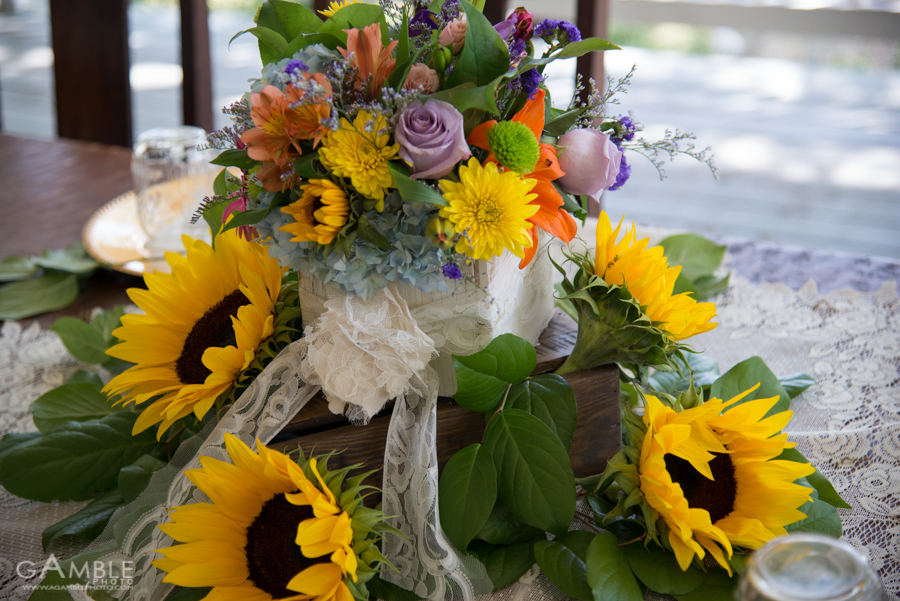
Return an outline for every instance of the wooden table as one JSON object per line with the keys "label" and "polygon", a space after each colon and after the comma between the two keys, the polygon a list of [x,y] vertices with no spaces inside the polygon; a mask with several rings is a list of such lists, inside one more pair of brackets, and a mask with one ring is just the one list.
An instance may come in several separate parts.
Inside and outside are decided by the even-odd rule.
{"label": "wooden table", "polygon": [[[127,148],[67,140],[40,140],[0,134],[0,206],[0,260],[11,255],[38,255],[46,248],[57,249],[79,240],[83,226],[94,212],[113,198],[132,189],[130,166],[131,151]],[[128,287],[142,286],[142,279],[112,271],[100,270],[82,282],[82,293],[74,304],[61,311],[34,318],[45,328],[62,315],[84,315],[97,305],[107,307],[128,301],[125,291]]]}

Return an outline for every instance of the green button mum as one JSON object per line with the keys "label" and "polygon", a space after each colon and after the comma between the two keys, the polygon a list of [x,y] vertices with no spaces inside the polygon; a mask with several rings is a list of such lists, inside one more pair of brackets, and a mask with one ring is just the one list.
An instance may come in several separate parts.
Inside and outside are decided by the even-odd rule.
{"label": "green button mum", "polygon": [[495,155],[498,162],[504,167],[521,175],[534,171],[540,156],[540,148],[534,134],[525,124],[514,121],[502,121],[497,123],[487,133],[490,149]]}

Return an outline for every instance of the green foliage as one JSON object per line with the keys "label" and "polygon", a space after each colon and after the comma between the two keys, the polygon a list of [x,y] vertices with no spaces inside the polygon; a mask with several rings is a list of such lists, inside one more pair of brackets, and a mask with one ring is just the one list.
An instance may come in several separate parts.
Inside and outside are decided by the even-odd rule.
{"label": "green foliage", "polygon": [[521,61],[516,72],[520,74],[533,68],[540,68],[558,59],[573,58],[585,55],[590,52],[621,49],[621,48],[605,40],[597,38],[588,38],[581,41],[568,44],[560,50],[548,57],[540,58],[526,58]]}
{"label": "green foliage", "polygon": [[49,329],[57,333],[68,351],[76,358],[88,364],[102,364],[112,358],[105,354],[110,345],[104,337],[103,332],[82,320],[70,317],[64,317],[57,320]]}
{"label": "green foliage", "polygon": [[447,87],[452,88],[470,82],[476,86],[485,86],[506,73],[509,69],[509,52],[506,44],[486,17],[467,0],[460,0],[460,6],[465,11],[467,23],[465,43],[455,62],[453,70],[447,81]]}
{"label": "green foliage", "polygon": [[[202,601],[209,593],[212,589],[211,587],[191,588],[184,588],[176,587],[176,589],[165,601]],[[386,598],[385,601],[393,601]]]}
{"label": "green foliage", "polygon": [[691,564],[685,572],[681,569],[674,554],[663,550],[655,545],[631,544],[625,546],[623,550],[629,565],[637,578],[650,589],[659,593],[677,595],[685,594],[701,586],[705,580],[706,574]]}
{"label": "green foliage", "polygon": [[475,537],[490,544],[503,545],[509,545],[524,542],[535,538],[544,532],[538,528],[532,527],[519,519],[498,499],[487,520]]}
{"label": "green foliage", "polygon": [[785,527],[788,532],[804,532],[821,534],[839,539],[842,533],[842,526],[840,518],[834,506],[817,498],[807,503],[799,509],[806,514],[806,518]]}
{"label": "green foliage", "polygon": [[288,43],[283,34],[266,27],[253,27],[236,33],[232,38],[229,43],[235,39],[247,33],[254,35],[258,39],[261,58],[263,64],[274,63],[280,60],[284,54],[287,47]]}
{"label": "green foliage", "polygon": [[728,400],[760,383],[759,387],[736,404],[731,406],[730,409],[748,401],[776,396],[780,397],[778,401],[765,416],[769,416],[790,409],[790,398],[778,379],[760,357],[752,357],[733,367],[713,383],[710,390],[711,397]]}
{"label": "green foliage", "polygon": [[31,404],[30,409],[33,414],[34,422],[42,434],[47,434],[72,421],[84,422],[101,418],[122,411],[123,407],[113,407],[106,394],[102,392],[100,384],[95,382],[81,382],[79,383],[68,383],[47,392]]}
{"label": "green foliage", "polygon": [[353,28],[360,29],[375,23],[379,23],[383,43],[386,47],[389,42],[389,32],[383,11],[378,5],[360,3],[347,6],[339,10],[319,27],[318,33],[332,35],[340,41],[341,46],[345,46],[347,42],[347,35],[344,30]]}
{"label": "green foliage", "polygon": [[674,396],[689,389],[692,374],[694,385],[697,389],[711,386],[720,376],[718,363],[706,354],[685,352],[682,357],[672,358],[676,371],[668,372],[656,372],[649,376],[649,386],[652,391],[663,392]]}
{"label": "green foliage", "polygon": [[536,366],[536,354],[533,346],[525,340],[510,334],[504,334],[492,340],[488,346],[483,350],[468,356],[453,355],[458,387],[454,399],[462,406],[473,411],[485,412],[493,410],[500,405],[508,387],[524,380],[529,376]]}
{"label": "green foliage", "polygon": [[78,295],[78,284],[76,275],[60,272],[49,272],[44,276],[32,279],[13,282],[0,288],[0,320],[17,320],[61,309],[72,303]]}
{"label": "green foliage", "polygon": [[727,248],[695,234],[679,234],[664,239],[660,244],[664,249],[669,265],[682,265],[682,270],[675,286],[674,293],[692,292],[695,299],[700,300],[710,298],[724,291],[727,287],[729,276],[719,278],[713,274],[720,265]]}
{"label": "green foliage", "polygon": [[86,506],[74,514],[47,528],[42,533],[42,548],[46,552],[51,543],[62,536],[71,536],[88,541],[92,540],[101,534],[114,512],[126,503],[118,490],[113,489],[99,495]]}
{"label": "green foliage", "polygon": [[379,599],[383,601],[418,601],[420,598],[416,594],[387,581],[383,580],[380,576],[376,575],[373,579],[366,583],[366,587],[370,594],[372,599]]}
{"label": "green foliage", "polygon": [[567,452],[569,451],[577,420],[577,405],[572,387],[561,376],[554,374],[542,374],[511,386],[505,405],[507,409],[520,409],[536,417],[546,424],[561,440]]}
{"label": "green foliage", "polygon": [[596,536],[592,541],[588,549],[586,559],[587,581],[592,590],[594,601],[642,601],[643,595],[636,579],[630,568],[623,552],[618,546],[618,540],[612,533],[604,532]]}
{"label": "green foliage", "polygon": [[434,94],[428,97],[453,104],[461,113],[473,109],[484,111],[499,116],[500,110],[497,104],[497,91],[503,83],[515,77],[515,71],[505,72],[483,86],[477,86],[470,81]]}
{"label": "green foliage", "polygon": [[495,591],[510,585],[517,580],[535,563],[535,559],[532,541],[510,545],[496,546],[485,544],[476,549],[476,556],[484,565]]}
{"label": "green foliage", "polygon": [[9,256],[0,263],[0,282],[8,282],[29,279],[39,271],[38,267],[31,258],[19,256]]}
{"label": "green foliage", "polygon": [[409,169],[404,165],[397,162],[389,162],[387,165],[393,176],[398,191],[403,198],[404,202],[417,202],[433,204],[439,206],[448,206],[447,202],[439,192],[423,183],[409,177]]}
{"label": "green foliage", "polygon": [[261,163],[249,157],[246,150],[234,149],[225,149],[216,158],[211,161],[211,164],[227,167],[234,166],[246,171],[252,170]]}
{"label": "green foliage", "polygon": [[571,531],[560,536],[551,541],[547,540],[537,542],[534,546],[535,558],[542,571],[553,584],[563,592],[568,595],[584,601],[593,601],[592,589],[588,584],[586,562],[587,552],[594,537],[591,533],[583,531]]}
{"label": "green foliage", "polygon": [[706,575],[705,579],[702,585],[690,592],[683,594],[678,594],[674,595],[677,601],[718,601],[734,599],[734,590],[738,583],[737,577],[729,577],[726,571],[719,569],[711,569]]}
{"label": "green foliage", "polygon": [[447,463],[441,476],[439,487],[439,506],[442,528],[452,543],[461,551],[465,551],[470,541],[479,533],[491,514],[497,498],[497,474],[490,453],[481,444],[473,444],[456,453]]}
{"label": "green foliage", "polygon": [[276,17],[284,29],[285,39],[292,40],[299,36],[317,31],[322,24],[322,20],[311,10],[302,4],[293,1],[281,0],[267,0],[268,3],[272,5]]}
{"label": "green foliage", "polygon": [[515,515],[530,525],[541,529],[560,534],[567,531],[575,510],[575,490],[574,477],[565,448],[554,432],[539,419],[521,410],[511,409],[498,414],[490,422],[484,435],[484,445],[492,455],[498,473],[499,483],[499,496]]}
{"label": "green foliage", "polygon": [[791,399],[793,399],[798,396],[808,388],[816,383],[814,379],[810,376],[802,373],[798,373],[779,378],[779,380],[785,390]]}
{"label": "green foliage", "polygon": [[132,503],[144,491],[152,476],[155,472],[165,467],[168,464],[150,455],[144,455],[132,464],[121,469],[118,476],[118,488],[126,503]]}
{"label": "green foliage", "polygon": [[99,267],[99,263],[87,255],[80,241],[71,244],[60,250],[44,250],[41,256],[32,258],[33,263],[41,268],[76,274],[85,274],[93,271]]}
{"label": "green foliage", "polygon": [[132,429],[139,414],[123,411],[83,422],[71,421],[59,425],[52,431],[18,446],[4,455],[0,468],[0,483],[11,493],[24,498],[45,502],[56,500],[88,500],[95,492],[104,491],[117,486],[119,470],[145,454],[160,454],[165,446],[158,442],[151,430],[132,437]]}

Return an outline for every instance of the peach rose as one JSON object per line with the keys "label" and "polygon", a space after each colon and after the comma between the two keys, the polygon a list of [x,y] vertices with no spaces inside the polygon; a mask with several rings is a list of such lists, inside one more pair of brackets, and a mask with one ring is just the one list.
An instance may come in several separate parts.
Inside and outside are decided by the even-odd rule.
{"label": "peach rose", "polygon": [[414,90],[421,87],[424,94],[431,94],[437,91],[439,84],[438,73],[423,63],[416,63],[411,68],[404,86],[404,90]]}
{"label": "peach rose", "polygon": [[447,24],[441,33],[439,39],[441,46],[452,46],[452,50],[453,54],[458,54],[461,50],[465,41],[467,27],[466,16],[464,13],[460,18],[452,20],[449,24]]}

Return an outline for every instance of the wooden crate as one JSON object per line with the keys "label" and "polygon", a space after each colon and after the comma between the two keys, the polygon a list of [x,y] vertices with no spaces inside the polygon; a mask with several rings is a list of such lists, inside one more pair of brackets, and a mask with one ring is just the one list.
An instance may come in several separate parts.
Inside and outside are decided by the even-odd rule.
{"label": "wooden crate", "polygon": [[[621,423],[618,369],[612,364],[563,376],[573,387],[578,407],[578,422],[571,446],[570,456],[576,478],[602,473],[608,459],[621,449]],[[331,414],[322,395],[317,395],[287,424],[283,432],[297,437],[273,444],[272,449],[291,450],[302,447],[305,452],[326,453],[333,450],[342,452],[328,461],[331,467],[341,467],[362,462],[371,470],[383,467],[384,452],[391,412],[390,405],[363,427],[350,425],[343,416]],[[481,442],[485,427],[485,415],[469,411],[455,403],[451,398],[439,397],[437,409],[437,447],[439,470],[459,450],[471,444]],[[562,364],[574,346],[577,324],[558,309],[548,327],[541,336],[537,352],[538,363],[533,375],[552,372]]]}

